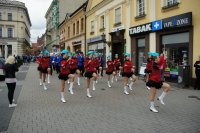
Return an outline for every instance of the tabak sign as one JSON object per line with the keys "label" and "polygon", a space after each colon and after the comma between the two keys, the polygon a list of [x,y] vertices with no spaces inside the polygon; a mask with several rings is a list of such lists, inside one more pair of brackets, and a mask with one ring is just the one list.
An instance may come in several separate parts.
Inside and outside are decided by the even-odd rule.
{"label": "tabak sign", "polygon": [[157,21],[152,22],[137,26],[133,27],[129,29],[129,35],[133,35],[147,32],[152,32],[164,29],[174,28],[178,27],[191,26],[192,24],[192,12],[188,12],[190,13],[186,13],[171,17],[160,20],[155,20]]}
{"label": "tabak sign", "polygon": [[147,24],[137,26],[129,29],[129,33],[130,35],[137,34],[145,32],[151,31],[151,23],[147,23]]}

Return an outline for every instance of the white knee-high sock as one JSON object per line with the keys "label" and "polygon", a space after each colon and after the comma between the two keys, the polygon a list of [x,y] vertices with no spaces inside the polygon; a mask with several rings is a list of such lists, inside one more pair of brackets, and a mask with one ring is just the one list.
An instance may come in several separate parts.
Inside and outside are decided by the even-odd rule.
{"label": "white knee-high sock", "polygon": [[163,100],[163,99],[166,95],[167,93],[163,91],[161,95],[160,94],[159,99]]}

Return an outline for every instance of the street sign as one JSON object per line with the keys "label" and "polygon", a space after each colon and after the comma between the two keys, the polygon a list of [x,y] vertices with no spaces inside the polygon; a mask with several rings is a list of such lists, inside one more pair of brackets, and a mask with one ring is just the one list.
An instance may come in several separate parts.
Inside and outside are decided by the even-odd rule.
{"label": "street sign", "polygon": [[162,28],[162,20],[158,20],[153,22],[152,23],[152,31],[155,31],[163,29]]}

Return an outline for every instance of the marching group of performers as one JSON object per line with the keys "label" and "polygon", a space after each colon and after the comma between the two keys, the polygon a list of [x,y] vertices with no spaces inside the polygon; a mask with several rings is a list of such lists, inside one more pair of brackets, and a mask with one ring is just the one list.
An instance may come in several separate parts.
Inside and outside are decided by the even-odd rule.
{"label": "marching group of performers", "polygon": [[[45,49],[37,58],[36,62],[39,64],[38,66],[40,85],[43,86],[44,90],[48,90],[45,83],[47,76],[47,83],[50,84],[50,75],[52,75],[53,70],[56,70],[61,84],[61,102],[65,103],[66,102],[64,94],[65,88],[65,82],[68,82],[69,86],[68,90],[72,95],[74,94],[73,90],[75,77],[75,74],[77,74],[77,82],[80,87],[80,76],[84,76],[86,80],[86,96],[89,98],[93,97],[90,92],[90,82],[92,82],[92,90],[96,90],[96,84],[98,83],[97,78],[99,77],[101,78],[103,73],[102,60],[101,62],[102,56],[97,52],[93,51],[89,51],[85,57],[82,52],[77,53],[75,52],[71,53],[67,50],[63,50],[59,56],[55,54],[50,56],[49,52]],[[150,92],[150,110],[156,113],[159,111],[155,108],[154,103],[157,89],[163,88],[162,94],[158,98],[161,104],[165,104],[163,100],[170,88],[170,85],[164,82],[161,76],[161,72],[165,58],[162,54],[160,57],[158,53],[153,53],[149,52],[148,55],[147,63],[145,71],[146,75],[146,85]],[[110,55],[107,58],[107,63],[106,74],[108,75],[108,79],[107,84],[110,89],[112,83],[118,80],[117,77],[121,75],[124,79],[124,91],[123,89],[124,94],[128,95],[130,90],[132,90],[132,87],[137,78],[134,73],[135,73],[135,67],[130,59],[130,53],[126,53],[124,56],[124,61],[122,66],[121,61],[116,53],[113,61]]]}

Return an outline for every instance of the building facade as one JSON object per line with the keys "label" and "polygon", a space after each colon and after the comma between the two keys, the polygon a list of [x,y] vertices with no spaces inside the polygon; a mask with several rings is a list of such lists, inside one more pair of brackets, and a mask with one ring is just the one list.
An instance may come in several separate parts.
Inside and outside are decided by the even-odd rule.
{"label": "building facade", "polygon": [[[68,0],[52,0],[52,2],[48,10],[47,11],[45,16],[46,20],[46,48],[52,52],[57,51],[60,49],[59,40],[60,42],[59,30],[58,26],[65,20],[66,14],[71,14],[73,12],[81,5],[85,2],[87,1],[85,0],[74,0],[76,1]],[[56,48],[57,50],[54,49]]]}
{"label": "building facade", "polygon": [[31,22],[30,20],[28,11],[24,3],[16,1],[5,0],[0,2],[0,48],[1,53],[0,51],[1,56],[4,56],[5,54],[5,49],[7,49],[6,51],[7,55],[21,55],[25,54],[29,51],[30,47],[30,36],[31,38],[30,32]]}
{"label": "building facade", "polygon": [[86,22],[85,13],[87,5],[87,2],[86,2],[82,5],[75,11],[71,14],[67,14],[66,17],[66,19],[59,25],[60,37],[60,47],[61,45],[63,49],[67,49],[71,52],[76,51],[81,51],[85,53],[85,36]]}
{"label": "building facade", "polygon": [[130,11],[129,13],[130,8],[130,4],[125,0],[89,0],[86,16],[87,18],[86,22],[88,27],[87,28],[86,34],[87,44],[87,50],[94,50],[103,53],[105,59],[107,55],[112,55],[113,59],[115,54],[118,54],[121,60],[124,54],[124,53],[130,49],[130,39],[129,35],[130,21]]}
{"label": "building facade", "polygon": [[131,53],[136,53],[132,57],[134,63],[137,67],[138,73],[141,65],[145,62],[147,55],[147,51],[163,53],[167,56],[167,67],[165,71],[165,76],[168,81],[177,82],[182,79],[177,75],[181,65],[188,66],[190,69],[188,75],[189,79],[195,78],[194,69],[193,65],[197,59],[200,52],[200,46],[198,43],[200,39],[198,36],[198,32],[200,31],[200,24],[199,26],[200,19],[198,7],[200,1],[194,0],[192,2],[185,0],[158,0],[160,1],[152,0],[130,0],[131,8],[131,26],[129,32],[131,39]]}

